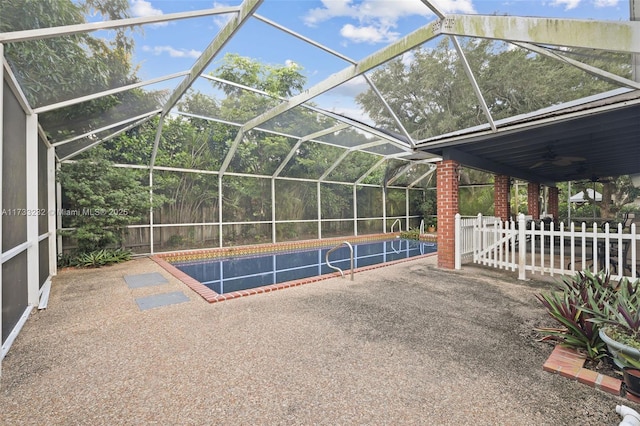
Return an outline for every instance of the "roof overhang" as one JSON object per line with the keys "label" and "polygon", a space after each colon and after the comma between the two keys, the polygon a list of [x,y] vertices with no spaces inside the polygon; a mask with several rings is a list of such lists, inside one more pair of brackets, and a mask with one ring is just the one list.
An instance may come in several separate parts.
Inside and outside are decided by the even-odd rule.
{"label": "roof overhang", "polygon": [[492,130],[488,125],[470,128],[422,141],[417,144],[417,149],[439,156],[446,160],[455,160],[463,165],[525,180],[553,186],[556,182],[589,179],[606,176],[618,176],[640,172],[640,91],[622,89],[541,110],[534,113],[512,117],[506,120],[496,121],[496,131]]}

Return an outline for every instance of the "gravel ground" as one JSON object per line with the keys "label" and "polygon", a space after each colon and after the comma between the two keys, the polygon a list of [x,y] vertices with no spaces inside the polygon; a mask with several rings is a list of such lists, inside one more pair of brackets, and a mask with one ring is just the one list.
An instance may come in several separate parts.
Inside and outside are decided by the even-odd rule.
{"label": "gravel ground", "polygon": [[[541,370],[553,347],[535,341],[534,327],[550,323],[533,295],[550,285],[547,281],[518,282],[512,274],[468,266],[461,272],[437,269],[434,257],[355,274],[355,282],[337,278],[280,291],[213,304],[206,303],[148,258],[97,270],[64,270],[55,277],[47,310],[34,312],[2,363],[0,386],[0,425],[224,424],[229,425],[471,424],[478,425],[617,425],[621,420],[614,407],[621,403],[640,411],[633,403]],[[182,290],[191,300],[186,303],[139,311],[134,298]],[[129,290],[123,279],[124,275],[160,271],[170,282],[160,286]]]}

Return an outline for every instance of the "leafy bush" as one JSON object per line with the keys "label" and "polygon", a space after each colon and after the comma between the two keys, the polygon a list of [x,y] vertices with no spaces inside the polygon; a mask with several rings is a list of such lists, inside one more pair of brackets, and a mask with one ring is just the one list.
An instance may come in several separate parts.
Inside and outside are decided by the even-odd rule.
{"label": "leafy bush", "polygon": [[131,251],[123,249],[102,249],[84,253],[79,252],[63,254],[58,257],[58,267],[66,267],[73,266],[87,268],[95,268],[105,266],[130,260],[132,256]]}
{"label": "leafy bush", "polygon": [[617,301],[616,310],[611,309],[609,318],[604,323],[607,329],[606,334],[616,341],[640,350],[640,309],[638,309],[638,299],[631,300],[620,297]]}
{"label": "leafy bush", "polygon": [[627,344],[640,350],[640,280],[632,281],[624,278],[617,282],[610,279],[610,275],[602,271],[596,275],[586,270],[569,278],[565,278],[555,291],[535,295],[547,310],[550,316],[562,326],[557,328],[539,328],[538,331],[545,335],[543,340],[552,339],[578,350],[584,351],[589,359],[596,360],[609,355],[605,344],[599,336],[600,329],[606,326],[606,333],[615,340]]}
{"label": "leafy bush", "polygon": [[[552,339],[578,350],[584,351],[590,360],[599,360],[607,355],[606,346],[599,335],[601,320],[607,317],[610,304],[615,298],[620,289],[627,286],[628,282],[624,281],[617,283],[611,280],[608,273],[602,272],[595,274],[588,271],[578,272],[575,276],[563,279],[556,290],[548,293],[543,293],[536,296],[546,309],[551,317],[562,326],[557,328],[538,328],[537,330],[546,336],[542,340]],[[622,292],[630,291],[633,289],[627,289]]]}
{"label": "leafy bush", "polygon": [[420,238],[420,230],[418,229],[408,229],[410,230],[400,232],[400,237],[404,239],[417,240],[421,239]]}
{"label": "leafy bush", "polygon": [[115,245],[121,245],[128,225],[140,222],[148,213],[151,206],[148,188],[142,182],[138,171],[127,169],[116,169],[111,162],[103,158],[99,149],[92,157],[68,164],[63,164],[58,176],[63,190],[63,205],[67,214],[63,215],[63,227],[68,228],[75,228],[75,231],[62,231],[63,235],[72,236],[77,240],[79,253],[88,253]]}

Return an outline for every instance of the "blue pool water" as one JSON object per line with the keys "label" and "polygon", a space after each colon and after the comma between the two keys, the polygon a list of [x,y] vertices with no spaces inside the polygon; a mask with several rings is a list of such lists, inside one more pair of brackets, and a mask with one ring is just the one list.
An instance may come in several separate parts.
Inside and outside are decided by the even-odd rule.
{"label": "blue pool water", "polygon": [[[325,253],[332,247],[326,247],[289,252],[276,252],[267,254],[185,262],[172,263],[174,266],[219,294],[227,293],[336,272],[325,264]],[[394,240],[361,243],[353,245],[354,253],[354,267],[356,268],[403,259],[435,252],[437,244],[429,242],[421,242],[413,240],[394,239]],[[350,268],[349,249],[345,245],[329,255],[331,264],[340,268],[347,274]]]}

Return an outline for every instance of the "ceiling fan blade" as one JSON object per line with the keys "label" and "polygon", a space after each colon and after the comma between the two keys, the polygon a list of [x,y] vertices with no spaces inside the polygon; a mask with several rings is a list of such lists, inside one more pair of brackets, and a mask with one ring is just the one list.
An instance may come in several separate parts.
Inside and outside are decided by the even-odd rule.
{"label": "ceiling fan blade", "polygon": [[531,169],[533,169],[541,166],[547,163],[549,161],[545,160],[542,160],[529,167]]}
{"label": "ceiling fan blade", "polygon": [[557,159],[553,161],[552,160],[552,164],[556,166],[568,166],[572,164],[574,162],[566,158],[561,157]]}

